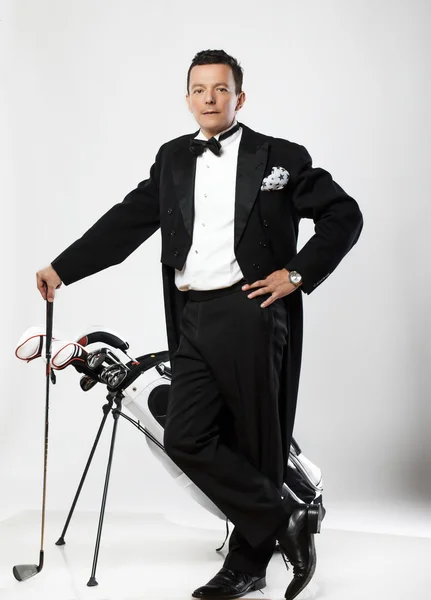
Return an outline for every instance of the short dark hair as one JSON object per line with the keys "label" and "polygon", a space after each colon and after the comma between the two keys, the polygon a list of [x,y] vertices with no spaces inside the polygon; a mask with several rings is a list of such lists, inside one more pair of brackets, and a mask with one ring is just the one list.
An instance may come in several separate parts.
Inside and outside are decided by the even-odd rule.
{"label": "short dark hair", "polygon": [[197,53],[194,57],[187,73],[187,91],[189,94],[190,73],[192,68],[197,65],[214,64],[225,64],[231,67],[235,82],[235,90],[237,95],[242,92],[243,76],[243,70],[238,61],[233,57],[229,55],[223,50],[204,50]]}

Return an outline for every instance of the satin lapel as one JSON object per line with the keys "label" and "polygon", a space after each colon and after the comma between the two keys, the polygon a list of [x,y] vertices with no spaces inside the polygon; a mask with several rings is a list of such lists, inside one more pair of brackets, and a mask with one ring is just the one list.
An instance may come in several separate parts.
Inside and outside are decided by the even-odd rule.
{"label": "satin lapel", "polygon": [[238,157],[236,187],[235,208],[234,247],[238,244],[259,191],[264,174],[268,157],[268,142],[265,138],[240,122],[243,131],[239,148]]}
{"label": "satin lapel", "polygon": [[[235,196],[234,248],[238,244],[257,196],[266,166],[268,154],[268,142],[265,138],[240,122],[243,131],[239,147]],[[193,233],[194,211],[194,192],[196,168],[196,157],[190,152],[187,139],[184,144],[176,152],[173,158],[173,177],[185,226],[192,239]],[[196,132],[189,137],[194,137],[199,132]]]}
{"label": "satin lapel", "polygon": [[[183,146],[176,151],[173,158],[173,174],[175,186],[185,226],[191,238],[193,233],[194,211],[194,189],[196,169],[196,156],[192,154],[189,149],[188,140],[186,140]],[[195,132],[196,133],[189,136],[194,137],[199,132]]]}

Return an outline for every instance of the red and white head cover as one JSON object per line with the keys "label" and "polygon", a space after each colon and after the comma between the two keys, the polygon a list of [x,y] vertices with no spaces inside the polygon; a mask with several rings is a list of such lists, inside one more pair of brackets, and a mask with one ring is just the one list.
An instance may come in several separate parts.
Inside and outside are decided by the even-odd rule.
{"label": "red and white head cover", "polygon": [[86,363],[86,361],[88,354],[84,347],[75,342],[61,340],[57,340],[52,343],[52,353],[51,364],[53,369],[60,370],[66,368],[69,364]]}
{"label": "red and white head cover", "polygon": [[[41,356],[46,363],[46,332],[44,326],[38,325],[25,330],[18,343],[14,354],[20,359],[29,362]],[[58,339],[55,335],[53,330],[53,335],[51,345],[51,364],[53,368],[59,370],[63,369],[74,362],[86,362],[87,352],[84,347],[75,342]]]}
{"label": "red and white head cover", "polygon": [[[19,340],[14,354],[20,359],[29,362],[34,359],[46,354],[44,341],[46,337],[46,332],[45,327],[41,325],[37,325],[26,330]],[[56,339],[53,331],[52,342]]]}

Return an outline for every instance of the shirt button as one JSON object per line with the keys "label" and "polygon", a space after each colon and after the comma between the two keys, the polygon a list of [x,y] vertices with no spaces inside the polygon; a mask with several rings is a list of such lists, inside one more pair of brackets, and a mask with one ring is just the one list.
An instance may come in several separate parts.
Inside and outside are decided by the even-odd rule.
{"label": "shirt button", "polygon": [[267,246],[266,242],[262,241],[259,242],[261,246],[266,247],[267,247]]}
{"label": "shirt button", "polygon": [[176,234],[175,230],[171,230],[170,235],[173,236]]}
{"label": "shirt button", "polygon": [[207,194],[204,194],[205,199],[207,196]]}
{"label": "shirt button", "polygon": [[177,250],[176,248],[173,252],[174,256],[176,256],[176,258],[179,254],[178,248]]}
{"label": "shirt button", "polygon": [[268,222],[265,220],[263,220],[263,225],[266,227],[268,227]]}
{"label": "shirt button", "polygon": [[205,166],[208,168],[210,168],[210,166],[208,165]]}
{"label": "shirt button", "polygon": [[205,223],[202,223],[203,228],[205,225]]}
{"label": "shirt button", "polygon": [[195,250],[196,255],[198,252],[198,250]]}
{"label": "shirt button", "polygon": [[259,265],[255,263],[251,266],[253,266],[253,268],[257,270],[260,269],[260,265]]}
{"label": "shirt button", "polygon": [[172,214],[172,208],[169,208],[167,211],[168,214]]}

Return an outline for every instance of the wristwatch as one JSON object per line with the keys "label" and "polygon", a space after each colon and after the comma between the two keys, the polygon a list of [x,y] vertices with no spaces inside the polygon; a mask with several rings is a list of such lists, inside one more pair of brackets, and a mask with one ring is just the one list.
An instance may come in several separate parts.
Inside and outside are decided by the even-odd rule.
{"label": "wristwatch", "polygon": [[290,282],[296,286],[297,286],[301,283],[302,279],[302,277],[297,271],[293,270],[289,272],[289,278]]}

